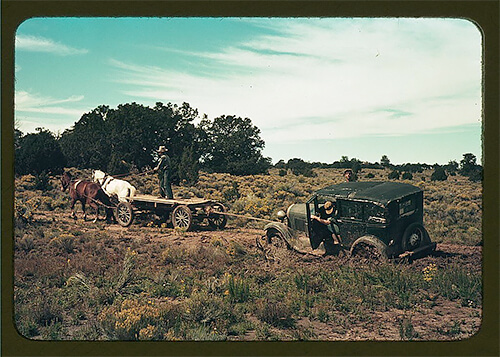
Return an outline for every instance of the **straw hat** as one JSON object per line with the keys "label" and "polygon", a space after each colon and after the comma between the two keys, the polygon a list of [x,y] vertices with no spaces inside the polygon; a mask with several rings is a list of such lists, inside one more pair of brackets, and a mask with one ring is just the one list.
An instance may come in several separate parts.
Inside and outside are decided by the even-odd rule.
{"label": "straw hat", "polygon": [[334,208],[333,203],[330,201],[326,201],[324,205],[325,210],[327,214],[331,214],[333,212]]}
{"label": "straw hat", "polygon": [[167,148],[164,146],[159,146],[158,150],[156,151],[159,153],[163,153],[167,151]]}

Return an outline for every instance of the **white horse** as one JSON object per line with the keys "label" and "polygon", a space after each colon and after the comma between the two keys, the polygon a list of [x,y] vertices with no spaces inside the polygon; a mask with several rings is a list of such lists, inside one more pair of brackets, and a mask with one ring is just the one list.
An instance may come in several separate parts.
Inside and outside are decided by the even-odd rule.
{"label": "white horse", "polygon": [[95,170],[93,174],[93,181],[98,182],[101,186],[103,190],[108,196],[117,195],[119,201],[123,202],[128,200],[125,198],[133,198],[137,189],[132,185],[126,181],[118,179],[116,179],[100,170]]}

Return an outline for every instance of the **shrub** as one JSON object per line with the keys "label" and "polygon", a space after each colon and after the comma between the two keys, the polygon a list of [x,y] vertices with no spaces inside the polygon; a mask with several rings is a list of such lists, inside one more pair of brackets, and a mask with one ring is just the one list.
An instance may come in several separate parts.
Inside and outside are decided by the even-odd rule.
{"label": "shrub", "polygon": [[431,181],[446,181],[448,177],[445,170],[442,167],[438,166],[437,166],[431,176]]}
{"label": "shrub", "polygon": [[75,238],[73,235],[69,234],[62,234],[60,235],[55,237],[48,243],[50,244],[61,249],[67,253],[73,253],[73,252],[75,248]]}
{"label": "shrub", "polygon": [[211,328],[207,326],[203,325],[192,325],[184,329],[184,336],[186,340],[195,341],[220,341],[228,339],[225,334],[221,334],[217,332],[217,328]]}
{"label": "shrub", "polygon": [[402,316],[404,317],[398,318],[399,332],[399,333],[401,340],[410,340],[408,341],[414,340],[414,339],[419,337],[418,331],[417,333],[414,328],[412,322],[412,317]]}
{"label": "shrub", "polygon": [[44,171],[34,176],[36,177],[35,178],[34,185],[34,189],[45,191],[51,190],[52,188],[51,181],[50,183],[50,178],[46,171]]}
{"label": "shrub", "polygon": [[459,266],[454,266],[444,270],[438,270],[433,278],[428,283],[432,290],[451,300],[460,299],[462,306],[477,306],[481,304],[482,294],[482,280],[480,274],[471,272]]}
{"label": "shrub", "polygon": [[404,172],[402,176],[402,179],[405,180],[411,180],[413,179],[413,175],[409,172]]}
{"label": "shrub", "polygon": [[389,173],[388,178],[388,179],[392,179],[399,180],[400,176],[400,175],[399,171],[395,170],[393,170],[393,171]]}
{"label": "shrub", "polygon": [[200,324],[218,328],[219,331],[226,330],[232,324],[238,321],[238,318],[229,304],[226,304],[223,298],[203,291],[195,291],[184,303],[184,320],[197,324]]}
{"label": "shrub", "polygon": [[295,322],[292,317],[292,313],[290,308],[281,301],[273,301],[266,299],[260,299],[256,301],[255,308],[255,314],[260,320],[270,324],[277,327],[282,327],[286,328],[294,326]]}
{"label": "shrub", "polygon": [[119,305],[105,307],[99,315],[98,319],[104,331],[111,339],[126,340],[137,340],[141,339],[152,340],[162,339],[163,336],[168,333],[169,329],[179,324],[180,320],[180,316],[177,309],[168,302],[158,302],[151,300],[125,299]]}
{"label": "shrub", "polygon": [[16,240],[16,246],[15,244],[16,249],[18,249],[28,252],[34,249],[35,245],[33,236],[29,235],[26,235],[24,236],[18,240]]}
{"label": "shrub", "polygon": [[238,277],[229,276],[227,287],[227,293],[230,301],[234,303],[239,303],[246,302],[250,297],[250,290],[249,283],[246,279]]}

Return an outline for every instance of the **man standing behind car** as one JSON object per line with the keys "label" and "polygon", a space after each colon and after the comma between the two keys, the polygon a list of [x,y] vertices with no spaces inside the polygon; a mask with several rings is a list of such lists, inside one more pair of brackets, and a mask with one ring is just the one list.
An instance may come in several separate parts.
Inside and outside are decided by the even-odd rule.
{"label": "man standing behind car", "polygon": [[158,153],[160,157],[157,166],[152,170],[159,173],[158,174],[160,190],[160,196],[169,199],[173,199],[173,195],[170,178],[171,164],[170,157],[166,154],[167,150],[165,146],[159,146]]}
{"label": "man standing behind car", "polygon": [[356,177],[352,170],[350,169],[346,169],[348,170],[345,170],[343,175],[345,179],[346,182],[352,182],[356,181]]}

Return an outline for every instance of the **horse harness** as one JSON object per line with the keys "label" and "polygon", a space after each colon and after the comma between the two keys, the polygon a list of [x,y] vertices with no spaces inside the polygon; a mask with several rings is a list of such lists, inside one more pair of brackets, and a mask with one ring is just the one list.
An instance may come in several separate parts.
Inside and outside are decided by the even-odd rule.
{"label": "horse harness", "polygon": [[102,185],[101,186],[104,191],[107,192],[106,190],[106,186],[113,180],[115,179],[111,176],[106,176],[108,177],[105,177]]}
{"label": "horse harness", "polygon": [[74,189],[76,192],[78,184],[82,182],[82,180],[77,180],[74,184]]}

